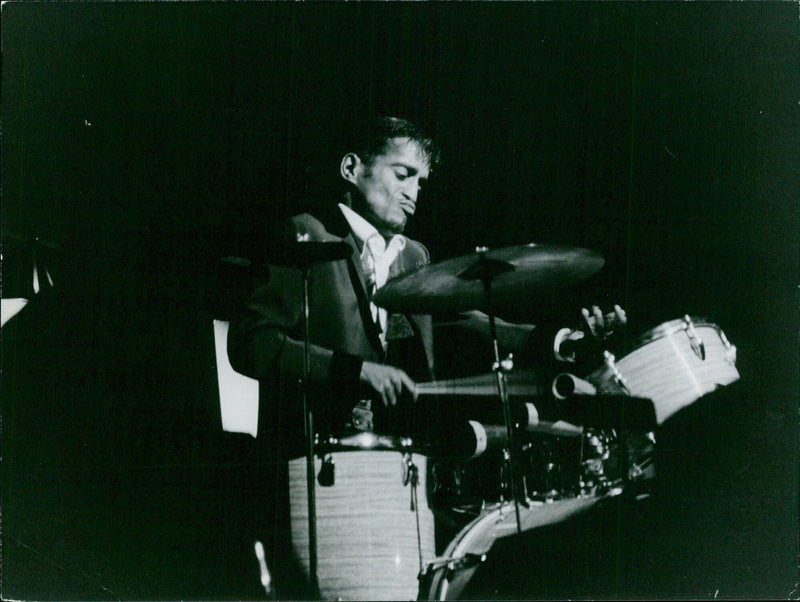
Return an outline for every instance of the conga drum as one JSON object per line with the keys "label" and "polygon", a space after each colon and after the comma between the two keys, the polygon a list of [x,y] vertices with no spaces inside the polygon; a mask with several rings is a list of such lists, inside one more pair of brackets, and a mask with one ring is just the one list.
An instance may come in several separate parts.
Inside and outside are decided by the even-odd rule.
{"label": "conga drum", "polygon": [[[333,485],[325,487],[316,484],[317,575],[322,599],[371,600],[414,600],[418,598],[419,585],[418,576],[435,555],[434,518],[426,499],[426,485],[427,457],[394,450],[333,451],[332,456],[335,468]],[[291,527],[294,550],[304,568],[309,571],[307,487],[305,457],[289,462]],[[409,475],[410,462],[418,478],[416,487]],[[319,473],[323,461],[316,458],[315,475]]]}

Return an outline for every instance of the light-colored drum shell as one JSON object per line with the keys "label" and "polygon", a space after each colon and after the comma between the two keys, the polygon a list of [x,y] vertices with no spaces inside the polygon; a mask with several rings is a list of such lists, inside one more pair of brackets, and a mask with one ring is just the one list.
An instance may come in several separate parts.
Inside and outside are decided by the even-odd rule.
{"label": "light-colored drum shell", "polygon": [[[398,451],[350,451],[332,453],[335,466],[335,484],[330,487],[315,486],[317,529],[318,580],[323,599],[365,600],[414,600],[418,597],[420,564],[416,512],[411,511],[411,486],[403,484],[403,455]],[[289,462],[291,521],[293,547],[305,570],[309,569],[306,459],[300,458]],[[423,568],[435,555],[434,520],[426,499],[426,457],[414,453],[412,459],[418,469],[417,502]],[[321,462],[315,459],[315,475],[319,473]]]}
{"label": "light-colored drum shell", "polygon": [[[513,502],[505,502],[487,509],[478,517],[464,527],[448,546],[443,556],[427,567],[432,574],[427,591],[421,592],[420,600],[457,600],[480,565],[480,560],[473,560],[462,567],[461,562],[470,556],[480,557],[488,554],[496,540],[517,534],[517,525],[515,508]],[[589,495],[544,503],[528,500],[528,508],[520,504],[520,531],[525,532],[535,528],[558,523],[587,510],[600,500],[601,496]]]}
{"label": "light-colored drum shell", "polygon": [[[719,387],[730,384],[739,379],[739,374],[736,368],[736,349],[728,341],[723,332],[717,325],[698,319],[691,319],[691,326],[684,318],[665,323],[649,331],[638,340],[636,349],[614,363],[623,378],[629,393],[634,396],[652,399],[654,403],[657,421],[659,425],[679,410]],[[605,366],[586,377],[602,393],[619,392],[612,370]],[[692,327],[696,336],[695,347],[701,340],[705,353],[705,359],[693,348]]]}

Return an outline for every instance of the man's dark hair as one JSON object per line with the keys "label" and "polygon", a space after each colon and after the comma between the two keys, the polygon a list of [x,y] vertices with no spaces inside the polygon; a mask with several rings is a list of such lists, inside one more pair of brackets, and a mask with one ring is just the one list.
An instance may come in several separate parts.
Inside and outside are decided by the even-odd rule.
{"label": "man's dark hair", "polygon": [[406,137],[417,144],[428,159],[429,166],[432,171],[440,162],[440,151],[434,140],[423,132],[419,127],[407,120],[395,117],[379,117],[366,124],[358,138],[351,141],[350,151],[356,152],[365,163],[371,164],[374,158],[386,152],[391,138]]}

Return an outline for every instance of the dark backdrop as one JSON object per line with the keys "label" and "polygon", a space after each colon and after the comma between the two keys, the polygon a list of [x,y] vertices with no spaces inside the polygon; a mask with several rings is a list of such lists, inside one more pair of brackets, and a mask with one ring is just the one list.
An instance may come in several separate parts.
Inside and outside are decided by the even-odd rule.
{"label": "dark backdrop", "polygon": [[252,256],[271,227],[293,212],[320,203],[337,171],[334,134],[372,113],[398,114],[420,122],[439,139],[446,159],[423,194],[410,234],[430,247],[435,261],[466,253],[477,245],[504,246],[533,242],[588,247],[606,257],[604,271],[574,294],[536,308],[538,314],[576,319],[581,303],[623,304],[637,333],[688,313],[709,318],[738,346],[740,382],[695,404],[663,428],[658,500],[645,515],[619,521],[612,542],[587,535],[596,525],[581,525],[567,537],[546,534],[498,554],[477,595],[501,597],[788,597],[797,581],[798,238],[800,58],[795,3],[489,3],[456,4],[9,3],[3,5],[2,156],[3,297],[31,295],[31,246],[55,279],[2,333],[3,596],[22,599],[184,599],[236,597],[231,581],[257,579],[254,569],[234,562],[230,496],[241,495],[247,509],[260,484],[242,482],[236,495],[220,472],[237,462],[236,451],[221,440],[210,319],[221,310],[217,260],[226,255]]}

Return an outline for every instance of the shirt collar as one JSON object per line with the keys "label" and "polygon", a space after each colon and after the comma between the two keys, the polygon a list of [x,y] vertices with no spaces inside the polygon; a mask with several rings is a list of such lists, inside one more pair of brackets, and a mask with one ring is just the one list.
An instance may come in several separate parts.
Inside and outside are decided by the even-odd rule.
{"label": "shirt collar", "polygon": [[[339,202],[339,207],[348,223],[358,244],[360,251],[363,251],[364,243],[374,236],[379,236],[383,242],[383,239],[377,229],[368,221],[349,207]],[[392,245],[397,246],[399,251],[404,248],[406,240],[403,235],[398,234],[393,236],[386,248]]]}

